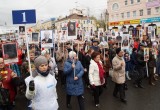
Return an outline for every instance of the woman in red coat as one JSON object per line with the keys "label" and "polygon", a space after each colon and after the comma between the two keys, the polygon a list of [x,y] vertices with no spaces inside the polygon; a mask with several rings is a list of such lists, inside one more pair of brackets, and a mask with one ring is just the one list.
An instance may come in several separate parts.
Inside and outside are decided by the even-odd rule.
{"label": "woman in red coat", "polygon": [[5,110],[12,110],[12,106],[15,99],[16,93],[14,87],[11,82],[13,78],[17,77],[17,75],[10,69],[5,67],[4,61],[3,58],[0,58],[0,72],[1,80],[0,81],[1,87],[9,90],[10,100],[10,104],[6,106],[0,106],[0,109]]}

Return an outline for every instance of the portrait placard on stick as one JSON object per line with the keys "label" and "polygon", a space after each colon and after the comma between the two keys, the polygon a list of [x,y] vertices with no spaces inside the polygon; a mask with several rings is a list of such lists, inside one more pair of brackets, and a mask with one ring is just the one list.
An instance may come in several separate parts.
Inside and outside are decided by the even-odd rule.
{"label": "portrait placard on stick", "polygon": [[156,39],[155,34],[155,30],[156,29],[152,28],[151,35],[151,41],[155,41]]}
{"label": "portrait placard on stick", "polygon": [[19,35],[25,35],[25,26],[19,26]]}
{"label": "portrait placard on stick", "polygon": [[74,39],[72,40],[77,39],[76,30],[76,22],[69,22],[68,25],[68,40]]}
{"label": "portrait placard on stick", "polygon": [[41,38],[41,47],[45,48],[49,48],[53,47],[53,42],[54,34],[52,30],[43,30],[40,32]]}
{"label": "portrait placard on stick", "polygon": [[129,34],[123,34],[121,46],[123,49],[128,49],[129,47]]}
{"label": "portrait placard on stick", "polygon": [[66,42],[67,40],[67,30],[62,30],[62,33],[60,35],[60,42]]}
{"label": "portrait placard on stick", "polygon": [[2,44],[2,48],[3,52],[4,63],[7,64],[18,62],[18,57],[17,48],[17,44],[15,43],[8,43],[6,44]]}
{"label": "portrait placard on stick", "polygon": [[144,48],[144,61],[148,61],[149,59],[149,48]]}
{"label": "portrait placard on stick", "polygon": [[32,33],[32,43],[39,43],[39,33]]}

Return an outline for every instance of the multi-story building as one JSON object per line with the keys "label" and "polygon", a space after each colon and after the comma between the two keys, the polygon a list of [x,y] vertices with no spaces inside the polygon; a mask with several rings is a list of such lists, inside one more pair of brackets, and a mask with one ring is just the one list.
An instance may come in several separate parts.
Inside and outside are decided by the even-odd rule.
{"label": "multi-story building", "polygon": [[37,24],[29,28],[32,28],[32,31],[35,32],[39,32],[41,30],[45,30],[49,29],[47,30],[52,29],[56,26],[54,26],[55,24],[55,18],[51,18],[46,20],[40,21],[39,21],[36,23]]}
{"label": "multi-story building", "polygon": [[81,31],[82,29],[86,31],[91,31],[89,30],[95,31],[97,28],[95,20],[91,19],[88,17],[84,15],[82,10],[74,9],[72,10],[70,10],[70,15],[63,18],[58,18],[56,22],[55,21],[55,26],[58,31],[62,31],[60,30],[67,28],[67,25],[69,21],[72,21],[77,23],[77,29],[78,27]]}
{"label": "multi-story building", "polygon": [[134,28],[139,29],[139,27],[147,27],[148,25],[153,26],[156,28],[154,29],[159,29],[160,25],[160,0],[108,0],[108,4],[109,20],[109,29],[116,28],[120,29],[123,28],[127,28],[127,29],[131,27]]}

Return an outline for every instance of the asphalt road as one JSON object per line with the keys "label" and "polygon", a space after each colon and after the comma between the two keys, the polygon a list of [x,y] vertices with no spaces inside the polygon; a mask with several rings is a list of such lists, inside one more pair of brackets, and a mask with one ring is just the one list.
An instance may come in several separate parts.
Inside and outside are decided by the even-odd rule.
{"label": "asphalt road", "polygon": [[[107,89],[105,88],[102,95],[100,96],[100,100],[101,110],[160,110],[160,103],[159,105],[160,99],[160,81],[157,81],[155,86],[152,86],[148,85],[148,79],[145,79],[143,82],[145,89],[137,88],[134,87],[132,83],[132,81],[127,81],[128,86],[128,90],[126,92],[127,104],[120,102],[120,100],[113,97],[112,94],[114,87],[114,83],[109,79],[108,83],[108,87]],[[58,94],[59,110],[67,110],[66,105],[66,98],[65,89],[61,87],[61,86],[58,81],[57,90]],[[86,88],[84,96],[85,96],[85,106],[86,110],[98,110],[94,105],[93,97],[92,96],[90,90]],[[16,99],[16,105],[14,110],[27,110],[27,102],[24,96],[25,95],[18,95]],[[72,97],[71,103],[72,107],[72,110],[79,110],[78,101],[76,97]]]}

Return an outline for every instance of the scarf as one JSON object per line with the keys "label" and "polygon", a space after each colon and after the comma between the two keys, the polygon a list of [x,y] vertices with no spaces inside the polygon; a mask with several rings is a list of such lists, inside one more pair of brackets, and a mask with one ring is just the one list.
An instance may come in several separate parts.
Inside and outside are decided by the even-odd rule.
{"label": "scarf", "polygon": [[48,75],[50,71],[49,69],[45,72],[40,71],[37,67],[37,72],[41,75],[45,77],[48,76]]}
{"label": "scarf", "polygon": [[104,82],[104,70],[102,66],[99,62],[96,62],[98,66],[99,70],[99,75],[101,83],[102,85]]}

